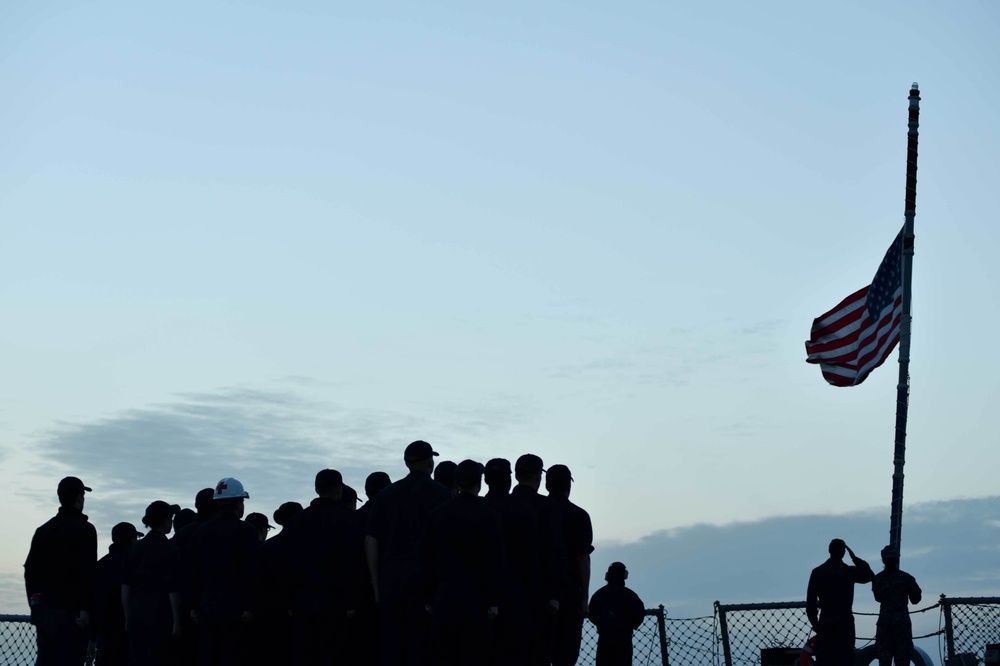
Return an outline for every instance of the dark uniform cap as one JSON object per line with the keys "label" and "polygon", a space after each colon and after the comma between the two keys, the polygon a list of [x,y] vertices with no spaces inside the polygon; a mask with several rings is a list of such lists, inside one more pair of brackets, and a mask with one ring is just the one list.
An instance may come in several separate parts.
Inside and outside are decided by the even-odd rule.
{"label": "dark uniform cap", "polygon": [[457,465],[455,475],[455,481],[461,487],[466,487],[473,486],[480,482],[485,469],[483,465],[475,461],[467,459]]}
{"label": "dark uniform cap", "polygon": [[207,511],[212,509],[215,490],[214,488],[204,488],[197,493],[195,499],[195,506],[198,511],[201,512]]}
{"label": "dark uniform cap", "polygon": [[315,480],[315,488],[318,490],[334,489],[343,485],[343,480],[342,475],[339,471],[330,469],[324,469],[317,473]]}
{"label": "dark uniform cap", "polygon": [[120,522],[113,527],[112,532],[112,543],[119,544],[130,543],[133,538],[137,539],[142,537],[144,533],[139,533],[131,523],[125,522]]}
{"label": "dark uniform cap", "polygon": [[174,528],[176,532],[185,527],[197,521],[197,515],[194,510],[187,508],[183,508],[174,516]]}
{"label": "dark uniform cap", "polygon": [[343,484],[343,489],[341,498],[341,502],[349,507],[353,503],[355,503],[359,500],[357,492],[354,488],[346,484]]}
{"label": "dark uniform cap", "polygon": [[453,461],[447,460],[437,464],[434,470],[433,478],[443,485],[449,488],[454,486],[456,479],[455,475],[457,466]]}
{"label": "dark uniform cap", "polygon": [[536,455],[532,454],[524,454],[518,458],[515,464],[515,472],[518,474],[524,473],[531,474],[545,472],[542,459]]}
{"label": "dark uniform cap", "polygon": [[60,495],[77,495],[86,492],[90,492],[93,490],[89,487],[85,486],[83,482],[78,478],[73,476],[69,476],[64,478],[59,482],[57,492]]}
{"label": "dark uniform cap", "polygon": [[273,518],[279,525],[284,526],[288,525],[290,522],[303,508],[301,504],[297,502],[285,502],[273,513]]}
{"label": "dark uniform cap", "polygon": [[418,440],[409,444],[404,451],[404,461],[409,462],[417,462],[429,459],[434,456],[440,455],[433,450],[430,444],[422,440]]}
{"label": "dark uniform cap", "polygon": [[546,473],[546,485],[553,484],[568,486],[573,480],[570,470],[566,465],[558,464],[551,466]]}
{"label": "dark uniform cap", "polygon": [[179,505],[171,505],[161,500],[153,501],[147,508],[141,522],[148,527],[152,527],[161,523],[165,520],[179,513],[180,509]]}
{"label": "dark uniform cap", "polygon": [[891,545],[888,545],[881,550],[881,558],[884,560],[900,560],[900,552],[896,548]]}
{"label": "dark uniform cap", "polygon": [[273,525],[270,525],[265,515],[254,511],[246,516],[245,521],[251,525],[256,529],[274,529]]}
{"label": "dark uniform cap", "polygon": [[381,471],[377,471],[372,473],[366,478],[365,487],[366,494],[369,496],[375,496],[383,489],[391,484],[391,479],[387,473]]}

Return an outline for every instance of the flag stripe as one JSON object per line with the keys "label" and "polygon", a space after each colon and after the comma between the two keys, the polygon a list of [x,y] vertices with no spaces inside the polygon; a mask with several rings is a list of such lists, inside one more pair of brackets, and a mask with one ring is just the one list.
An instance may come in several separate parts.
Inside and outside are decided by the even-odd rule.
{"label": "flag stripe", "polygon": [[901,271],[903,242],[902,229],[887,252],[871,284],[848,296],[835,307],[814,320],[810,340],[806,342],[807,362],[820,364],[822,373],[827,382],[836,386],[853,386],[862,383],[873,370],[883,364],[898,344],[902,311],[902,286]]}

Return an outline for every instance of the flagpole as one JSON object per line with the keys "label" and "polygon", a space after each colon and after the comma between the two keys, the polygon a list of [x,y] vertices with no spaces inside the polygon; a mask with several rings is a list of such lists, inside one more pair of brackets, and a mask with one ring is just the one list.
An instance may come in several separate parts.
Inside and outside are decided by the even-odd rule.
{"label": "flagpole", "polygon": [[902,523],[906,428],[908,407],[911,324],[911,288],[916,188],[917,159],[920,94],[918,84],[914,82],[909,93],[907,160],[904,218],[902,282],[902,309],[900,327],[900,335],[894,458],[893,463],[890,539],[890,544],[900,552]]}

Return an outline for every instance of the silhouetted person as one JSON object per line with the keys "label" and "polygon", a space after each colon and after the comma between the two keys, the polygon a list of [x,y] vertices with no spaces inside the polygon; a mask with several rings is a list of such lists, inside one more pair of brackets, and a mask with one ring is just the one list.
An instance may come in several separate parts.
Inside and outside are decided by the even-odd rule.
{"label": "silhouetted person", "polygon": [[349,511],[353,512],[357,511],[359,499],[357,492],[354,488],[344,483],[340,501],[341,505]]}
{"label": "silhouetted person", "polygon": [[455,474],[457,466],[455,462],[449,460],[445,460],[436,465],[433,474],[434,480],[446,487],[455,496],[458,491]]}
{"label": "silhouetted person", "polygon": [[172,529],[173,514],[180,508],[159,500],[152,502],[147,508],[141,522],[150,529],[146,536],[132,545],[126,554],[122,576],[121,602],[125,612],[126,626],[129,642],[129,666],[165,666],[172,655],[168,642],[171,636],[179,636],[181,631],[179,581],[180,567],[178,550],[166,537]]}
{"label": "silhouetted person", "polygon": [[496,512],[478,497],[481,487],[483,465],[471,460],[464,460],[456,466],[455,481],[459,495],[434,509],[428,519],[428,533],[426,541],[427,604],[432,616],[436,666],[463,666],[482,650],[487,638],[490,621],[497,617],[503,581],[502,542],[500,520]]}
{"label": "silhouetted person", "polygon": [[880,666],[909,666],[913,649],[911,622],[907,606],[908,602],[916,605],[921,601],[922,592],[913,576],[899,569],[900,552],[891,545],[882,549],[881,553],[884,569],[873,577],[872,588],[874,599],[880,603],[880,608],[876,631],[876,647]]}
{"label": "silhouetted person", "polygon": [[186,527],[196,522],[197,520],[197,512],[188,508],[182,508],[173,519],[173,528],[174,536]]}
{"label": "silhouetted person", "polygon": [[555,617],[559,610],[559,595],[563,587],[565,551],[561,529],[552,504],[548,498],[538,493],[544,468],[541,458],[533,454],[524,454],[515,462],[515,477],[518,483],[511,492],[512,498],[527,505],[534,513],[537,524],[537,536],[534,543],[538,556],[540,577],[536,588],[528,591],[531,596],[531,625],[528,635],[529,645],[528,664],[550,664],[552,655]]}
{"label": "silhouetted person", "polygon": [[644,604],[635,592],[624,585],[629,573],[622,562],[613,562],[604,577],[608,584],[595,592],[589,603],[590,620],[599,633],[596,655],[596,666],[631,666],[633,654],[633,632],[642,624],[645,613]]}
{"label": "silhouetted person", "polygon": [[95,615],[92,619],[93,634],[96,638],[97,653],[95,662],[97,666],[126,666],[128,658],[128,640],[125,628],[125,618],[121,595],[122,575],[126,553],[131,545],[142,536],[131,523],[123,522],[115,525],[112,531],[112,543],[107,554],[97,562],[97,580],[95,600]]}
{"label": "silhouetted person", "polygon": [[408,445],[403,455],[409,471],[407,476],[384,489],[374,500],[365,539],[365,550],[371,579],[380,608],[380,653],[383,666],[421,666],[425,663],[427,650],[427,614],[424,609],[422,590],[424,577],[423,544],[430,512],[451,497],[450,492],[430,477],[434,467],[433,457],[438,455],[427,442],[419,440]]}
{"label": "silhouetted person", "polygon": [[510,461],[502,458],[495,458],[488,461],[485,467],[484,480],[489,489],[483,501],[498,513],[501,521],[504,559],[504,581],[500,606],[501,612],[492,624],[494,630],[485,655],[490,663],[499,666],[521,666],[528,663],[535,607],[540,603],[541,571],[538,544],[540,538],[536,515],[528,505],[511,497],[512,473]]}
{"label": "silhouetted person", "polygon": [[559,610],[556,616],[553,641],[552,666],[574,666],[579,656],[584,618],[587,616],[590,593],[590,556],[594,549],[592,522],[587,512],[569,500],[573,480],[569,468],[564,465],[552,465],[546,473],[546,487],[556,520],[560,524],[565,558],[562,562],[565,568],[562,578],[562,587],[559,593]]}
{"label": "silhouetted person", "polygon": [[260,545],[257,532],[252,526],[242,520],[245,511],[244,500],[250,496],[236,478],[224,478],[216,485],[213,501],[217,515],[198,529],[192,545],[192,587],[194,604],[192,619],[198,624],[199,642],[199,663],[203,666],[228,666],[238,664],[242,654],[241,647],[246,633],[241,629],[250,624],[258,602]]}
{"label": "silhouetted person", "polygon": [[[871,582],[874,576],[871,567],[854,553],[842,539],[833,539],[829,545],[830,558],[811,572],[807,590],[807,616],[817,636],[816,654],[818,663],[827,665],[854,664],[855,624],[852,610],[854,595],[854,585]],[[849,553],[854,566],[847,565],[843,560],[845,553]]]}
{"label": "silhouetted person", "polygon": [[[370,575],[366,566],[364,570],[364,583],[360,591],[361,595],[356,615],[351,622],[352,627],[349,633],[348,642],[349,663],[370,665],[379,664],[379,613],[370,579]],[[377,471],[368,475],[365,482],[365,493],[368,501],[356,510],[355,518],[361,530],[362,547],[374,499],[383,490],[391,484],[390,477],[385,472]]]}
{"label": "silhouetted person", "polygon": [[287,571],[292,619],[292,664],[342,663],[346,645],[348,617],[355,615],[364,564],[360,531],[352,513],[341,504],[343,482],[340,471],[325,469],[316,474],[315,489],[318,496],[296,518],[287,533]]}
{"label": "silhouetted person", "polygon": [[178,529],[171,538],[171,542],[177,547],[181,564],[181,592],[182,630],[178,645],[180,655],[178,661],[182,664],[196,664],[198,657],[199,634],[197,625],[191,620],[191,612],[194,608],[193,593],[191,589],[192,572],[191,549],[195,536],[202,526],[215,516],[214,488],[205,488],[197,492],[195,499],[196,516],[194,522]]}
{"label": "silhouetted person", "polygon": [[290,596],[286,566],[288,529],[304,508],[297,502],[285,502],[273,512],[273,520],[283,529],[261,544],[261,596],[257,626],[261,629],[255,637],[255,658],[250,661],[269,666],[281,666],[291,663],[291,639]]}
{"label": "silhouetted person", "polygon": [[262,542],[266,541],[269,531],[275,528],[269,522],[266,516],[261,513],[254,512],[247,515],[244,520],[257,530],[258,540]]}
{"label": "silhouetted person", "polygon": [[57,515],[35,530],[24,567],[26,591],[31,610],[31,621],[36,628],[38,666],[72,664],[76,666],[83,662],[87,646],[90,616],[94,608],[97,553],[97,532],[82,512],[85,502],[84,493],[92,490],[76,477],[66,477],[59,482],[57,492],[60,505]]}

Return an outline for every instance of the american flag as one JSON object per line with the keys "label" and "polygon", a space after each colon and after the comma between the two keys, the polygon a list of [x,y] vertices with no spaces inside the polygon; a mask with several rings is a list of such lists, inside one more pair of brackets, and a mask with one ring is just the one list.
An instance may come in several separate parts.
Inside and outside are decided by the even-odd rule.
{"label": "american flag", "polygon": [[850,295],[835,307],[814,320],[810,340],[806,342],[807,362],[820,364],[823,375],[827,382],[836,386],[854,386],[863,382],[871,372],[885,361],[899,341],[902,306],[902,264],[903,234],[901,230],[885,255],[871,284]]}

